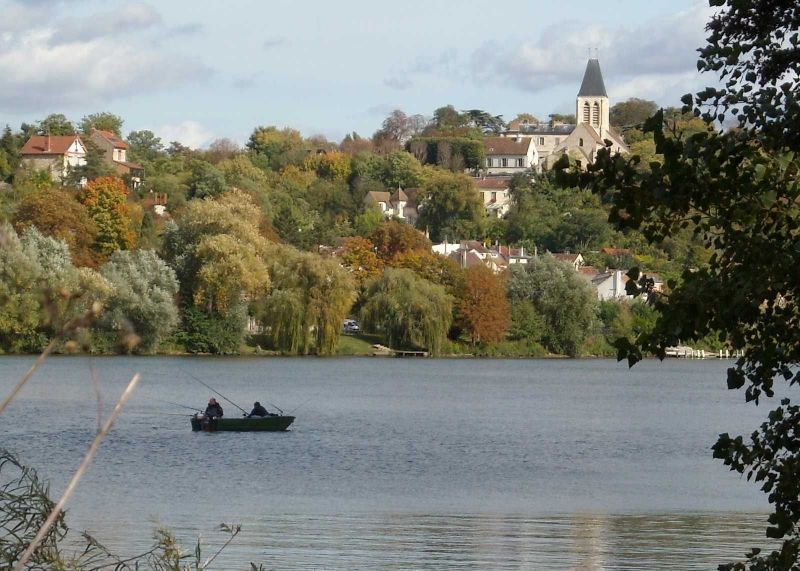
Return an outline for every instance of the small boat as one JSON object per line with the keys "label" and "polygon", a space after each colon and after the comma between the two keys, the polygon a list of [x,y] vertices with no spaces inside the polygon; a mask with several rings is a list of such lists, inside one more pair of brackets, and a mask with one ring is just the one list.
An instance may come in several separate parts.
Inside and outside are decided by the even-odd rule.
{"label": "small boat", "polygon": [[197,415],[190,417],[192,431],[205,431],[209,432],[222,431],[285,431],[295,420],[295,416],[274,415],[262,417],[218,418],[219,417],[209,418]]}

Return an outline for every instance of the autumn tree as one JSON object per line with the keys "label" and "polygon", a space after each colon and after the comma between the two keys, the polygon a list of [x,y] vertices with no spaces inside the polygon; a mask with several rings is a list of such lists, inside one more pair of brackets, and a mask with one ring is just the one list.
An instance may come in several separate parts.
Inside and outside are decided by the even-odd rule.
{"label": "autumn tree", "polygon": [[443,287],[424,280],[408,269],[390,269],[385,271],[383,276],[368,287],[364,297],[366,301],[361,311],[361,321],[366,330],[381,334],[390,347],[403,349],[414,348],[422,348],[428,350],[433,356],[441,353],[452,319],[452,297],[448,295]]}
{"label": "autumn tree", "polygon": [[363,287],[367,282],[379,276],[382,272],[384,263],[382,259],[378,257],[375,251],[375,246],[367,239],[360,237],[352,237],[343,239],[340,251],[337,255],[343,267],[351,273],[356,283],[359,288]]}
{"label": "autumn tree", "polygon": [[377,255],[386,262],[390,262],[394,257],[401,253],[411,251],[430,251],[432,244],[423,234],[411,226],[402,222],[394,221],[386,221],[378,225],[369,238],[377,249]]}
{"label": "autumn tree", "polygon": [[458,307],[459,323],[469,337],[473,345],[477,343],[494,343],[502,340],[508,330],[510,322],[510,307],[504,278],[496,274],[482,264],[468,268],[465,272],[464,284],[456,303]]}
{"label": "autumn tree", "polygon": [[98,233],[96,226],[85,206],[76,200],[74,193],[58,188],[51,188],[28,195],[19,202],[13,220],[14,228],[21,234],[26,228],[34,226],[45,234],[65,241],[69,249],[74,263],[79,266],[94,266],[97,262],[96,255],[92,248]]}
{"label": "autumn tree", "polygon": [[410,269],[419,276],[435,284],[444,286],[449,294],[455,296],[463,289],[464,279],[464,272],[458,264],[449,258],[429,250],[415,249],[401,252],[392,257],[390,261],[390,267]]}
{"label": "autumn tree", "polygon": [[279,129],[273,126],[257,127],[250,136],[246,146],[251,151],[263,157],[272,169],[277,170],[289,164],[301,164],[305,157],[305,149],[304,142],[299,132],[289,128]]}
{"label": "autumn tree", "polygon": [[86,208],[97,230],[97,237],[94,244],[94,249],[101,254],[109,254],[117,250],[131,249],[136,243],[136,235],[132,228],[132,221],[127,201],[128,190],[121,179],[114,177],[100,177],[90,182],[78,192],[78,199]]}

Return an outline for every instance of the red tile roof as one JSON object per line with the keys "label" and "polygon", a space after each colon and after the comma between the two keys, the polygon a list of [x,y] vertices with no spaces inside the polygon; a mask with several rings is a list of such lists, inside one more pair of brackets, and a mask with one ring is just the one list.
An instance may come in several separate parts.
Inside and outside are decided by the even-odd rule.
{"label": "red tile roof", "polygon": [[476,187],[480,189],[486,189],[497,190],[499,189],[504,190],[509,188],[511,179],[510,177],[492,177],[488,178],[476,179],[475,182]]}
{"label": "red tile roof", "polygon": [[528,138],[523,138],[519,141],[512,137],[489,137],[484,140],[485,155],[489,156],[498,155],[527,155],[529,148],[532,143],[532,139]]}
{"label": "red tile roof", "polygon": [[96,133],[111,143],[115,148],[122,149],[127,149],[128,147],[127,143],[120,139],[115,133],[108,131],[96,129],[92,129],[92,134]]}
{"label": "red tile roof", "polygon": [[56,136],[38,135],[34,135],[26,142],[21,151],[21,155],[64,155],[76,139],[81,140],[77,135]]}

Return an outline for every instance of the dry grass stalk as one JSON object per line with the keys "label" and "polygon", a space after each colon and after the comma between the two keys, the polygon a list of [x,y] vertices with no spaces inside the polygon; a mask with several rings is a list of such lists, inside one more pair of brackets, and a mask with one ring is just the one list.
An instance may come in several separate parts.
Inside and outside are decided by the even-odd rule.
{"label": "dry grass stalk", "polygon": [[133,392],[140,378],[138,372],[132,378],[106,421],[96,435],[90,447],[62,495],[34,539],[21,556],[13,571],[23,571],[26,564],[48,532],[50,528],[56,520],[76,488],[80,480],[96,454],[100,444],[112,427],[116,419]]}

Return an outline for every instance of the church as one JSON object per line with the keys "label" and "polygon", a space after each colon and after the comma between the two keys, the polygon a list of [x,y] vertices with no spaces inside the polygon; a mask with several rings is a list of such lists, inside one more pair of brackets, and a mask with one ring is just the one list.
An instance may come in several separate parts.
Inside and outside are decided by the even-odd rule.
{"label": "church", "polygon": [[512,121],[502,136],[520,141],[531,139],[538,160],[535,166],[538,170],[551,167],[556,160],[566,153],[580,166],[585,166],[594,162],[597,152],[606,146],[605,141],[611,141],[611,152],[628,153],[628,148],[621,136],[611,127],[609,119],[609,101],[598,59],[589,59],[576,100],[576,124],[567,124],[555,122],[543,123],[530,123],[523,121]]}

